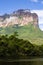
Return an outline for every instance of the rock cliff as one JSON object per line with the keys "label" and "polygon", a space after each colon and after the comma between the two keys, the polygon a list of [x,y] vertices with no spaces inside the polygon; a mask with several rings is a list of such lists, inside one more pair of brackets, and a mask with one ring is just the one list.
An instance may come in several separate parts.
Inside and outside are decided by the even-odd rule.
{"label": "rock cliff", "polygon": [[15,11],[11,14],[5,14],[2,16],[0,16],[0,27],[4,27],[8,26],[17,25],[21,26],[28,25],[30,23],[34,25],[34,26],[38,26],[38,15],[35,13],[30,13],[32,12],[28,9],[20,9],[16,11]]}

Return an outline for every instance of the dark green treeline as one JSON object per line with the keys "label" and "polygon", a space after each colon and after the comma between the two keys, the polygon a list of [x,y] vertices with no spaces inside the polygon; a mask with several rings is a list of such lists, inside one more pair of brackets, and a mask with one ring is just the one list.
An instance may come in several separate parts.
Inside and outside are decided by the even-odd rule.
{"label": "dark green treeline", "polygon": [[0,58],[14,58],[14,59],[19,58],[32,57],[30,56],[34,57],[32,56],[38,56],[38,57],[42,56],[43,58],[43,45],[38,46],[34,44],[33,44],[30,42],[29,41],[17,38],[17,34],[15,32],[14,34],[9,36],[9,37],[6,35],[0,35]]}

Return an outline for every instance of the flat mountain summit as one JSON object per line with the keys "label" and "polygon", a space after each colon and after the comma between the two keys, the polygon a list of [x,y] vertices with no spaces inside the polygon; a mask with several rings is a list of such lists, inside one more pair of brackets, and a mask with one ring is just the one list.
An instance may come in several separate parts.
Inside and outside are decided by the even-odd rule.
{"label": "flat mountain summit", "polygon": [[34,25],[34,26],[38,26],[38,15],[35,13],[31,13],[30,9],[19,9],[19,10],[12,12],[14,13],[9,14],[5,14],[2,16],[0,16],[0,27],[7,27],[15,25],[21,26],[28,25],[30,23]]}

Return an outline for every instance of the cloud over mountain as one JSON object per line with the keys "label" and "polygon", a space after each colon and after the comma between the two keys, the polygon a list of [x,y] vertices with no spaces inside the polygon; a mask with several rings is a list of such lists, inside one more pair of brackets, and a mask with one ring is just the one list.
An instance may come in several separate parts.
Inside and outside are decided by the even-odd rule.
{"label": "cloud over mountain", "polygon": [[38,14],[39,20],[39,24],[43,23],[43,10],[33,10],[30,12],[34,12]]}

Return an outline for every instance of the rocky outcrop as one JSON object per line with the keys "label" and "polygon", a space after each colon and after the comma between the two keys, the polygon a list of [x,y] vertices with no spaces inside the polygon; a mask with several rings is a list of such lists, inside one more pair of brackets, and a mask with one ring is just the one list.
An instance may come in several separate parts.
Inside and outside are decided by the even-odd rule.
{"label": "rocky outcrop", "polygon": [[30,23],[34,25],[34,26],[38,26],[38,15],[35,13],[31,13],[29,9],[21,9],[16,11],[15,10],[12,14],[8,15],[10,14],[6,14],[2,16],[0,16],[0,27],[4,27],[9,26],[16,25],[16,24],[20,26],[28,25]]}

